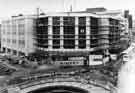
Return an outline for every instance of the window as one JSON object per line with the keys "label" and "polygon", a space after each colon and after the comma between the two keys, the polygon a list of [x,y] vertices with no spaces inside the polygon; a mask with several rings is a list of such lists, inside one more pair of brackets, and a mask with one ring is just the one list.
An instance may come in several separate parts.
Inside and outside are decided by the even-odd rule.
{"label": "window", "polygon": [[56,26],[60,25],[60,17],[53,17],[53,25],[57,25]]}
{"label": "window", "polygon": [[68,49],[72,48],[75,48],[75,17],[65,17],[63,18],[64,22],[64,48],[70,48]]}
{"label": "window", "polygon": [[24,35],[25,31],[25,25],[23,24],[19,24],[18,26],[18,30],[19,34],[18,32],[19,35]]}
{"label": "window", "polygon": [[98,18],[91,17],[90,20],[91,27],[92,26],[96,26],[97,28],[98,24]]}
{"label": "window", "polygon": [[79,26],[86,26],[86,17],[79,17]]}
{"label": "window", "polygon": [[91,23],[90,27],[91,29],[90,42],[90,46],[91,48],[96,47],[98,47],[98,42],[100,38],[99,37],[99,33],[97,32],[99,32],[98,19],[98,18],[91,17],[90,20],[90,25]]}
{"label": "window", "polygon": [[60,26],[53,26],[53,35],[60,35]]}
{"label": "window", "polygon": [[13,44],[16,44],[16,40],[14,38],[12,41]]}
{"label": "window", "polygon": [[64,26],[64,48],[75,48],[75,27],[71,26]]}
{"label": "window", "polygon": [[63,18],[64,24],[64,26],[71,26],[75,25],[75,17],[65,17]]}
{"label": "window", "polygon": [[41,18],[37,19],[38,26],[48,26],[48,17],[44,18]]}
{"label": "window", "polygon": [[53,26],[53,48],[60,48],[60,26]]}
{"label": "window", "polygon": [[86,48],[86,26],[79,26],[79,38],[78,36],[79,40],[79,46],[78,44],[79,48]]}
{"label": "window", "polygon": [[19,46],[23,48],[25,47],[25,40],[19,40]]}
{"label": "window", "polygon": [[39,18],[37,21],[37,29],[36,33],[37,37],[36,35],[37,39],[35,40],[37,40],[37,44],[35,45],[39,46],[37,47],[48,48],[48,17],[44,18]]}
{"label": "window", "polygon": [[10,43],[10,39],[7,39],[7,43]]}

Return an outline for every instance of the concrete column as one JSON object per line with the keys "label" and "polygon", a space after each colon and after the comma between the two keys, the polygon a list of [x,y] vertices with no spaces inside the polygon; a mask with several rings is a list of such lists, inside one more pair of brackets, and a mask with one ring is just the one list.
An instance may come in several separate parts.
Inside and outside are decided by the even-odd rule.
{"label": "concrete column", "polygon": [[28,48],[30,48],[29,43],[31,43],[33,41],[29,42],[30,40],[29,36],[30,37],[31,37],[29,33],[30,31],[30,24],[28,19],[25,19],[24,22],[26,25],[24,25],[24,29],[25,29],[24,33],[24,37],[25,45],[23,49],[24,49],[24,53],[26,53],[30,51]]}
{"label": "concrete column", "polygon": [[13,19],[10,23],[10,54],[13,55],[13,50],[14,48],[12,40],[13,40]]}
{"label": "concrete column", "polygon": [[90,49],[90,17],[86,17],[86,48],[89,49]]}
{"label": "concrete column", "polygon": [[78,41],[79,43],[78,38],[78,23],[79,25],[78,21],[78,17],[75,17],[75,49],[78,49]]}
{"label": "concrete column", "polygon": [[52,49],[52,17],[48,17],[48,43],[49,47],[47,48]]}
{"label": "concrete column", "polygon": [[[18,23],[16,19],[16,50],[18,54],[19,46],[19,36],[18,25],[19,21]],[[19,55],[20,54],[16,55],[19,56]]]}
{"label": "concrete column", "polygon": [[60,17],[60,49],[63,49],[64,42],[63,38],[64,40],[63,31],[64,31],[63,26],[63,17]]}

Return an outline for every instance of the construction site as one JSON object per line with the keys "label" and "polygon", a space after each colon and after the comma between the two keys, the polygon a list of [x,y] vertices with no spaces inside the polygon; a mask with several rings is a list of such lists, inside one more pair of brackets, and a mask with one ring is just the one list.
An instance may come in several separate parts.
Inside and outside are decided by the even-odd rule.
{"label": "construction site", "polygon": [[[2,51],[6,54],[4,59],[2,58],[8,65],[10,67],[8,71],[7,68],[9,67],[3,67],[7,76],[4,77],[1,84],[2,88],[0,91],[3,93],[38,93],[42,92],[53,93],[100,93],[117,93],[118,83],[118,77],[119,71],[124,64],[128,61],[127,59],[132,56],[135,45],[131,43],[131,33],[129,29],[128,22],[127,18],[124,17],[121,12],[115,11],[111,13],[104,9],[102,12],[94,12],[93,8],[92,10],[88,9],[87,11],[80,11],[60,12],[32,15],[27,16],[23,15],[15,16],[8,20],[4,20],[1,25],[2,29]],[[14,63],[13,56],[22,57]],[[10,73],[10,78],[6,73]],[[47,68],[42,68],[43,65]],[[122,16],[116,16],[120,14]]]}

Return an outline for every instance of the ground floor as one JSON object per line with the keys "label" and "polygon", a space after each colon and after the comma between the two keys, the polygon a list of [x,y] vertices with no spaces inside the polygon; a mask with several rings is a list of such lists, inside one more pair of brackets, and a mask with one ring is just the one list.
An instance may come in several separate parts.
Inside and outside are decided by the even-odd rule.
{"label": "ground floor", "polygon": [[40,50],[36,51],[36,49],[34,53],[31,53],[19,51],[13,49],[2,47],[3,48],[1,50],[5,53],[18,56],[25,57],[32,61],[38,62],[40,64],[50,64],[64,66],[70,66],[77,65],[75,66],[90,65],[98,65],[103,64],[110,61],[110,55],[108,50],[100,51],[87,51],[83,50],[79,51],[80,50],[76,51],[78,50],[72,51],[44,51]]}
{"label": "ground floor", "polygon": [[25,56],[29,54],[26,52],[19,51],[12,49],[4,47],[2,47],[1,50],[4,54],[5,53],[18,56]]}

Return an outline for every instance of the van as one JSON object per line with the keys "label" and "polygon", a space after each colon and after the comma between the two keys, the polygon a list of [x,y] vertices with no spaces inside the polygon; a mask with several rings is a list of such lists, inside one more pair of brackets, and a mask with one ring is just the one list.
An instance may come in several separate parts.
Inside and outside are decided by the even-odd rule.
{"label": "van", "polygon": [[123,55],[123,60],[124,62],[128,62],[129,60],[129,56],[127,55]]}

